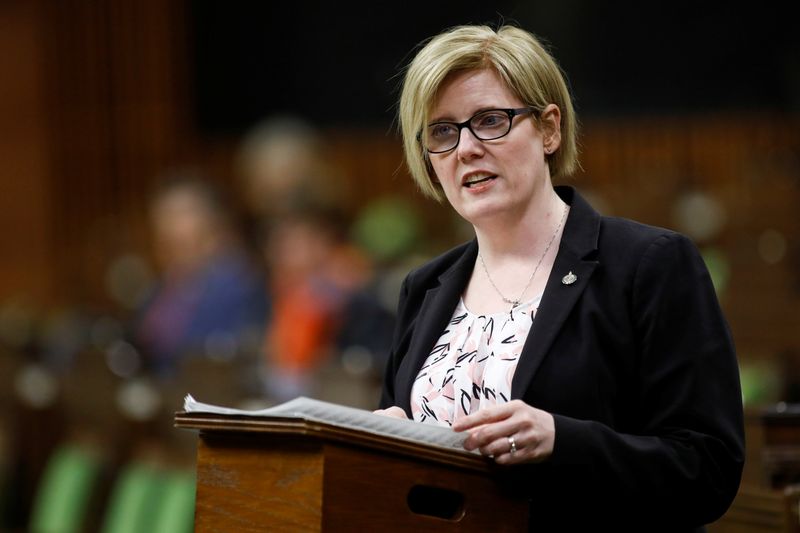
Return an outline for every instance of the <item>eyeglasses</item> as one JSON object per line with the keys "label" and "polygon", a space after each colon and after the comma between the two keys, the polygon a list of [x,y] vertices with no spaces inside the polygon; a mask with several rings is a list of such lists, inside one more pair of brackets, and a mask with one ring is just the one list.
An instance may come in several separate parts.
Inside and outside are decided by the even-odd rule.
{"label": "eyeglasses", "polygon": [[478,112],[466,121],[460,123],[443,121],[431,123],[417,137],[426,151],[432,154],[444,153],[455,149],[459,143],[462,129],[466,127],[476,138],[482,141],[494,140],[505,136],[510,132],[514,116],[535,113],[535,109],[530,107],[512,109],[494,109]]}

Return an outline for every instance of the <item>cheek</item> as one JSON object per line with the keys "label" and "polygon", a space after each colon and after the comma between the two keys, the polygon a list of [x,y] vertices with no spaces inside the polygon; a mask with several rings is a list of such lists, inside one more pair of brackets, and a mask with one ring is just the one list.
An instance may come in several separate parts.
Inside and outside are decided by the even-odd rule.
{"label": "cheek", "polygon": [[451,164],[445,161],[438,161],[434,162],[432,160],[429,164],[429,175],[432,183],[441,185],[441,186],[446,188],[452,182],[455,172]]}
{"label": "cheek", "polygon": [[431,170],[429,174],[430,179],[434,186],[441,191],[452,207],[457,198],[460,185],[456,184],[455,173],[453,170],[449,170],[447,165],[441,164],[431,165]]}

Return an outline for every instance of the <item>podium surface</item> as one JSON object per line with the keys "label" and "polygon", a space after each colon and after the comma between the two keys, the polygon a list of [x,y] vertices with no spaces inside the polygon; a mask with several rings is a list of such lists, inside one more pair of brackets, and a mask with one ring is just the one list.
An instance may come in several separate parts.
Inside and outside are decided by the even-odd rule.
{"label": "podium surface", "polygon": [[175,416],[175,427],[198,431],[195,532],[327,531],[444,531],[527,531],[528,501],[514,495],[502,480],[503,470],[487,458],[461,450],[452,450],[312,420],[283,417],[227,415],[183,411]]}

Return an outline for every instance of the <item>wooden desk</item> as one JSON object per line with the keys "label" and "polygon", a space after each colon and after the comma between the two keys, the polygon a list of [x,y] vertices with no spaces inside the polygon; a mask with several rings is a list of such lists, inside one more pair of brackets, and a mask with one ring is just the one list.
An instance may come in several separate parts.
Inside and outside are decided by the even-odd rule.
{"label": "wooden desk", "polygon": [[763,430],[763,441],[762,460],[765,473],[770,484],[774,488],[781,488],[789,485],[800,484],[800,404],[789,404],[781,403],[764,411],[761,418]]}
{"label": "wooden desk", "polygon": [[740,489],[731,507],[723,518],[708,528],[710,533],[800,533],[800,405],[779,404],[766,409],[748,412],[748,462]]}
{"label": "wooden desk", "polygon": [[459,451],[453,451],[300,419],[217,415],[204,413],[177,413],[176,427],[199,430],[195,527],[197,532],[323,531],[413,531],[418,532],[527,531],[528,503],[505,492],[498,468],[481,456]]}
{"label": "wooden desk", "polygon": [[708,528],[709,533],[800,533],[800,515],[797,510],[800,505],[800,487],[788,487],[780,490],[743,485],[729,510],[723,517]]}

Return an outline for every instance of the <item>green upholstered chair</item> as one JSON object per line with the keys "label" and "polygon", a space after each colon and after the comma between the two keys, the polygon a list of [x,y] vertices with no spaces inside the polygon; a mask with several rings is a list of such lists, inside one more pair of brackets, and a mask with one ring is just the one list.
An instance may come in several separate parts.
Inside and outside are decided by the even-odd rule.
{"label": "green upholstered chair", "polygon": [[192,533],[194,520],[194,477],[192,473],[170,470],[150,463],[134,461],[123,468],[114,484],[101,528],[101,533]]}
{"label": "green upholstered chair", "polygon": [[161,503],[152,523],[152,533],[191,533],[194,528],[195,486],[195,477],[192,471],[173,470],[164,474]]}
{"label": "green upholstered chair", "polygon": [[86,514],[99,479],[102,463],[99,456],[90,450],[71,444],[65,444],[57,447],[48,460],[37,488],[31,512],[29,527],[30,533],[77,533],[83,531]]}

